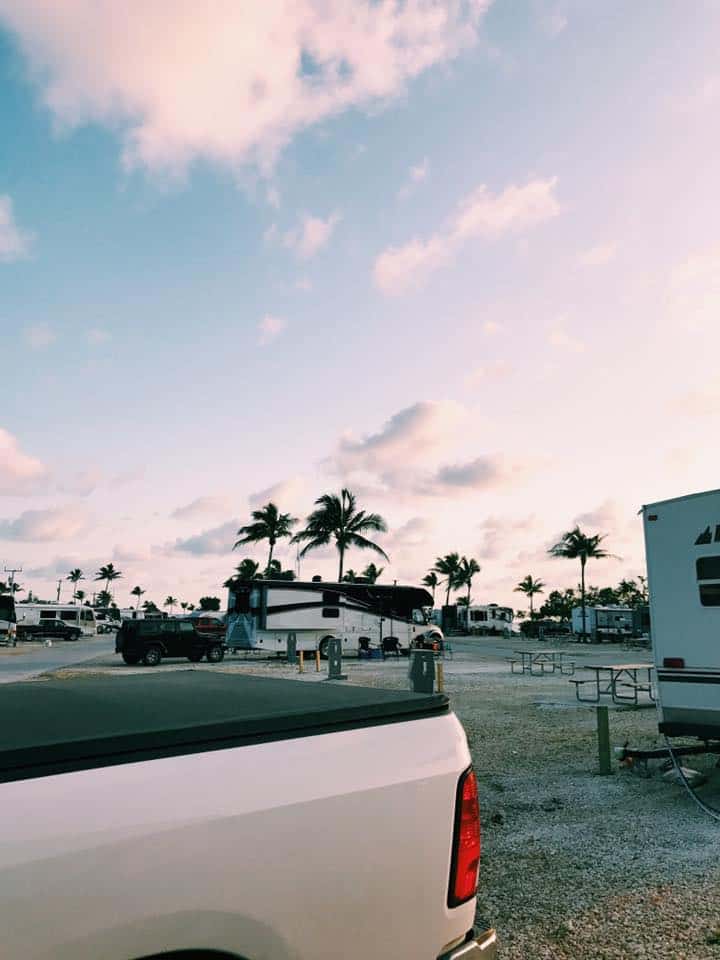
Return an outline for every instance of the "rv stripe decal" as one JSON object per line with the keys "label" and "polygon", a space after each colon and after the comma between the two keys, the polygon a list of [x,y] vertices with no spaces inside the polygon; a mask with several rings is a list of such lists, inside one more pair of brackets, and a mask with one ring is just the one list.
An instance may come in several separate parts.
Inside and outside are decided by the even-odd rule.
{"label": "rv stripe decal", "polygon": [[686,672],[668,673],[658,672],[658,680],[662,682],[709,684],[720,684],[720,673],[695,673],[684,671]]}

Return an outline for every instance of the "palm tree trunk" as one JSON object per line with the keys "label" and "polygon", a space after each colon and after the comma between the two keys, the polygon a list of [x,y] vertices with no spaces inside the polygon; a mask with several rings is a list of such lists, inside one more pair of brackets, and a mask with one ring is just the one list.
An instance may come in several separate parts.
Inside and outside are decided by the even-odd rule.
{"label": "palm tree trunk", "polygon": [[586,634],[586,612],[585,589],[585,557],[581,557],[581,595],[582,617],[582,624],[583,642],[585,642]]}
{"label": "palm tree trunk", "polygon": [[530,608],[530,619],[532,619],[533,613],[533,594],[531,593],[529,594]]}
{"label": "palm tree trunk", "polygon": [[448,583],[446,595],[446,606],[449,606],[449,598],[451,590],[451,585],[449,577],[448,579]]}
{"label": "palm tree trunk", "polygon": [[339,563],[339,567],[338,582],[342,582],[343,575],[344,559],[344,547],[338,546],[340,558]]}
{"label": "palm tree trunk", "polygon": [[468,609],[469,609],[471,597],[471,581],[469,581],[467,585],[467,593]]}
{"label": "palm tree trunk", "polygon": [[268,562],[267,566],[267,570],[269,571],[272,560],[274,546],[274,542],[271,538],[270,542]]}

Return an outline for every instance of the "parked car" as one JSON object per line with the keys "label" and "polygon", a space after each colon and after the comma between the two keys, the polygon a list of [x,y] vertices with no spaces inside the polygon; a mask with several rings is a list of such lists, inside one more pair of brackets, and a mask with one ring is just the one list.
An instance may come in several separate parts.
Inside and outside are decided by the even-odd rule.
{"label": "parked car", "polygon": [[20,812],[0,845],[0,924],[4,960],[127,960],[150,957],[261,960],[495,960],[495,932],[474,930],[480,842],[477,784],[464,732],[444,695],[228,674],[179,672],[7,685],[0,699],[0,806]]}
{"label": "parked car", "polygon": [[125,621],[117,632],[115,649],[122,657],[126,664],[135,665],[141,662],[148,666],[157,666],[165,657],[175,657],[186,658],[193,662],[199,662],[205,657],[211,664],[223,661],[225,650],[224,644],[214,636],[203,635],[196,630],[192,622],[185,620],[166,619],[168,620],[151,620]]}
{"label": "parked car", "polygon": [[48,619],[36,624],[17,623],[17,640],[52,639],[71,641],[75,641],[81,638],[82,634],[81,628],[67,623],[59,619]]}
{"label": "parked car", "polygon": [[114,632],[119,630],[121,625],[119,621],[107,621],[98,623],[97,628],[97,634],[106,634]]}
{"label": "parked car", "polygon": [[218,638],[224,638],[226,633],[227,628],[224,622],[220,618],[211,616],[200,616],[196,617],[188,618],[188,621],[192,623],[198,633],[204,636],[210,636]]}

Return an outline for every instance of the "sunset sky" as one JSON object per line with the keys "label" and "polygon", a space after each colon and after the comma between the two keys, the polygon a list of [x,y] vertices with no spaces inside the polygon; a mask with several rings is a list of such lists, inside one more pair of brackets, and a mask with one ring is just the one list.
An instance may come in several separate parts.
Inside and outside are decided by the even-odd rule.
{"label": "sunset sky", "polygon": [[[392,558],[382,580],[417,583],[438,555],[456,549],[481,563],[473,599],[524,606],[512,587],[529,572],[555,588],[577,584],[575,564],[547,558],[547,547],[572,525],[607,534],[607,548],[622,558],[590,564],[589,581],[601,585],[644,572],[640,505],[719,485],[714,428],[720,409],[716,357],[720,350],[719,6],[716,2],[545,0],[266,0],[255,3],[148,0],[138,4],[89,0],[0,0],[0,357],[0,564],[24,567],[20,582],[42,596],[54,596],[54,582],[78,565],[89,575],[110,560],[124,572],[115,594],[122,606],[137,583],[155,600],[225,594],[219,586],[245,555],[264,561],[265,549],[232,552],[235,530],[270,497],[283,509],[304,518],[318,494],[348,486],[390,525],[380,541]],[[304,559],[301,576],[334,576],[336,557],[330,550]],[[357,570],[377,556],[352,552],[345,564]],[[291,565],[296,552],[285,545],[278,554]]]}

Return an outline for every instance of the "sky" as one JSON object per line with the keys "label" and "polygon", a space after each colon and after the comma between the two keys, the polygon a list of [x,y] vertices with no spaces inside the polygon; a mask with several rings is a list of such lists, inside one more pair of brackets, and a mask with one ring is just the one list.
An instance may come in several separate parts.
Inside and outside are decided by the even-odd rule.
{"label": "sky", "polygon": [[[479,560],[473,600],[523,606],[513,588],[527,573],[545,580],[547,590],[577,584],[575,564],[547,557],[547,548],[572,526],[603,535],[614,558],[589,565],[589,582],[603,585],[644,572],[640,505],[718,486],[713,428],[720,410],[715,358],[720,346],[720,181],[717,176],[720,8],[715,2],[546,0],[268,0],[252,3],[149,0],[137,5],[89,0],[0,0],[0,565],[24,568],[17,581],[46,598],[74,566],[85,570],[89,594],[98,566],[112,561],[122,572],[114,596],[124,606],[137,584],[155,601],[224,594],[221,585],[245,555],[264,562],[265,547],[232,550],[237,528],[268,500],[302,520],[320,494],[348,487],[389,525],[378,540],[391,558],[381,579],[417,584],[439,555],[455,550]],[[335,577],[336,555],[324,549],[301,560],[300,576]],[[345,560],[356,571],[381,558],[355,550]],[[296,549],[284,543],[275,554],[294,567]]]}

